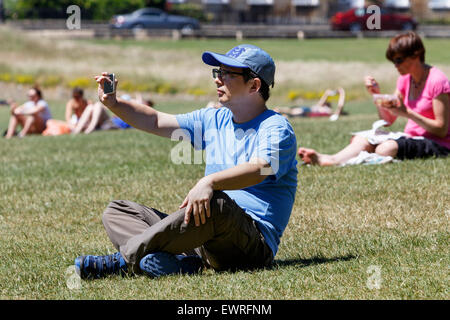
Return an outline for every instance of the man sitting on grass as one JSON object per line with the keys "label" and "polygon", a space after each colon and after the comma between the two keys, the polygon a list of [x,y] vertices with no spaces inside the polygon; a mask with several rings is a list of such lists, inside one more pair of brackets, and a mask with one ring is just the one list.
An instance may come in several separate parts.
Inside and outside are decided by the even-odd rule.
{"label": "man sitting on grass", "polygon": [[81,256],[75,259],[76,270],[82,278],[99,278],[109,274],[130,273],[143,273],[153,277],[181,273],[196,274],[204,266],[219,270],[245,270],[268,267],[272,264],[283,232],[287,225],[295,198],[297,182],[296,155],[296,138],[290,123],[282,116],[266,108],[266,102],[269,97],[269,86],[274,84],[275,65],[271,57],[260,48],[250,45],[239,45],[224,55],[206,51],[202,57],[204,63],[217,67],[212,72],[221,108],[206,108],[186,114],[170,115],[133,101],[126,101],[116,98],[115,93],[104,94],[103,87],[107,73],[96,77],[100,101],[123,120],[136,128],[161,136],[169,138],[182,131],[195,148],[206,149],[206,163],[205,174],[189,192],[177,211],[169,215],[152,208],[128,201],[119,200],[111,202],[103,213],[103,224],[110,239],[119,253],[103,256]]}

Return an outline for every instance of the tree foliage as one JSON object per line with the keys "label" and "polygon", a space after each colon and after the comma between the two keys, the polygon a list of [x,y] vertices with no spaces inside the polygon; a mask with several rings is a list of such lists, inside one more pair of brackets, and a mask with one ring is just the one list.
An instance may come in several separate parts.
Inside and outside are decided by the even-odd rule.
{"label": "tree foliage", "polygon": [[157,7],[163,9],[166,7],[166,0],[5,0],[5,6],[9,17],[13,16],[19,18],[63,18],[67,17],[66,8],[71,5],[78,5],[81,9],[82,17],[86,19],[105,20],[110,19],[113,15],[118,14],[129,13],[137,9],[145,7]]}

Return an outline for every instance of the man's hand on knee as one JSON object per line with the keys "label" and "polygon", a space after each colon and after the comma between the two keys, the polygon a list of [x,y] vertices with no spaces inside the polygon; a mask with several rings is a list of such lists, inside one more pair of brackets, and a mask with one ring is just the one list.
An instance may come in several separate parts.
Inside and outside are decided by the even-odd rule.
{"label": "man's hand on knee", "polygon": [[207,176],[198,181],[198,182],[190,191],[179,208],[186,208],[184,221],[187,225],[191,218],[191,214],[193,215],[195,224],[196,226],[200,226],[200,222],[205,225],[206,221],[206,218],[211,216],[210,206],[210,202],[212,198],[213,194],[212,182],[210,182]]}

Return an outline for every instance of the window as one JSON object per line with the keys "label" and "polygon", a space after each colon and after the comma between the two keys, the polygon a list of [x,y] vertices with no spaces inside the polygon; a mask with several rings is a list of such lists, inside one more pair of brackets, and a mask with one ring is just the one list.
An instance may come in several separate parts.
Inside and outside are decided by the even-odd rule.
{"label": "window", "polygon": [[149,17],[159,17],[161,14],[161,12],[158,12],[150,11],[148,12],[144,12],[140,15],[142,16]]}
{"label": "window", "polygon": [[203,0],[201,1],[205,4],[222,4],[224,5],[229,4],[229,0]]}
{"label": "window", "polygon": [[247,0],[247,4],[250,5],[273,5],[274,0]]}
{"label": "window", "polygon": [[429,8],[433,10],[450,10],[450,0],[430,0],[428,4]]}
{"label": "window", "polygon": [[364,16],[366,13],[364,8],[359,8],[355,10],[355,16],[360,17]]}
{"label": "window", "polygon": [[353,8],[363,8],[365,3],[364,0],[340,0],[337,2],[341,5],[347,6]]}
{"label": "window", "polygon": [[399,9],[406,9],[410,8],[410,0],[386,0],[385,2],[385,6],[387,7]]}
{"label": "window", "polygon": [[320,4],[319,0],[292,0],[292,5],[296,6],[305,7],[316,7],[320,5]]}
{"label": "window", "polygon": [[143,8],[145,9],[140,9],[134,12],[133,15],[138,16],[157,16],[162,14],[163,12],[164,11],[154,8],[149,8],[151,9]]}

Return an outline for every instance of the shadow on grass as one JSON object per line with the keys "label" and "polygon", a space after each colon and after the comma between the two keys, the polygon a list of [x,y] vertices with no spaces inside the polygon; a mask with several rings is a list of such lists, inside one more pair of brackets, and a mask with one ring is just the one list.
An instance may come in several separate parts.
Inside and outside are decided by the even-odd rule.
{"label": "shadow on grass", "polygon": [[271,269],[284,267],[291,266],[295,266],[304,267],[314,265],[344,261],[349,261],[357,258],[357,256],[351,255],[347,255],[345,256],[328,258],[322,257],[314,257],[307,259],[296,258],[296,259],[279,260],[275,260],[273,264]]}
{"label": "shadow on grass", "polygon": [[329,263],[344,261],[348,261],[358,258],[354,255],[345,255],[347,256],[334,257],[330,258],[320,257],[313,257],[309,259],[303,259],[299,258],[283,260],[275,260],[270,267],[260,268],[238,269],[232,269],[217,271],[219,270],[214,271],[217,273],[227,273],[244,272],[249,271],[256,272],[266,270],[274,270],[282,268],[291,266],[304,267],[322,264]]}

